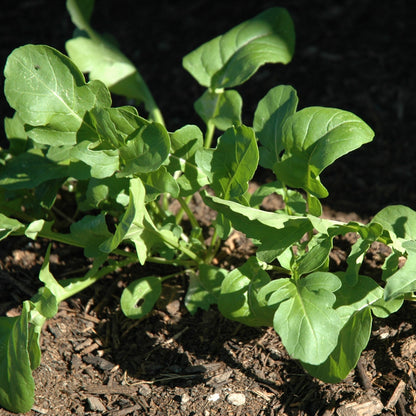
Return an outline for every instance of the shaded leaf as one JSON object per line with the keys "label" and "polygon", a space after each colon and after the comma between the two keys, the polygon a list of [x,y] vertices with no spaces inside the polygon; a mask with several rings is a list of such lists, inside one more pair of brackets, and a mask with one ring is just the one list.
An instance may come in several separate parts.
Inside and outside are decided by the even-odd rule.
{"label": "shaded leaf", "polygon": [[224,131],[235,125],[241,124],[242,99],[238,92],[234,90],[226,90],[218,93],[207,90],[195,103],[194,107],[197,113],[206,124],[211,120],[217,129]]}
{"label": "shaded leaf", "polygon": [[30,305],[29,301],[24,301],[21,315],[17,317],[0,317],[0,405],[10,411],[17,413],[24,413],[30,410],[34,402],[34,396],[35,384],[32,375],[32,371],[29,354],[29,319]]}

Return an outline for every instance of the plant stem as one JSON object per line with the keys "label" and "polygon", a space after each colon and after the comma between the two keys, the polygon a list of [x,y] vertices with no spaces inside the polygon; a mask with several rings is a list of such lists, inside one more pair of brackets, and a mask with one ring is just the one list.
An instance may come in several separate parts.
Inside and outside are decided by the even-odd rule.
{"label": "plant stem", "polygon": [[66,279],[59,282],[65,289],[65,295],[61,298],[57,299],[58,303],[68,298],[85,289],[93,284],[106,275],[107,275],[122,267],[126,266],[131,263],[131,259],[127,257],[127,259],[117,262],[114,264],[106,266],[99,270],[91,269],[86,275],[82,277]]}
{"label": "plant stem", "polygon": [[176,220],[178,224],[179,223],[183,215],[183,213],[186,213],[190,222],[191,222],[192,226],[199,229],[199,225],[194,215],[190,209],[188,205],[191,199],[192,199],[192,195],[190,196],[189,196],[185,199],[181,197],[177,199],[181,206],[181,209],[176,216]]}
{"label": "plant stem", "polygon": [[215,130],[215,126],[213,122],[210,119],[207,123],[207,128],[205,136],[204,147],[206,148],[210,148],[211,146]]}

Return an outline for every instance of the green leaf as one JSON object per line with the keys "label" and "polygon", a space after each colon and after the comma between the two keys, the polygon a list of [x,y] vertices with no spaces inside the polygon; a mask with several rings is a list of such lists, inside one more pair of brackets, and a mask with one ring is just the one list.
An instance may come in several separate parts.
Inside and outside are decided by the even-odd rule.
{"label": "green leaf", "polygon": [[373,242],[375,242],[382,233],[382,229],[379,224],[374,223],[370,223],[366,226],[362,226],[360,231],[361,237],[352,245],[350,253],[347,259],[348,268],[346,272],[346,278],[352,286],[357,282],[359,271],[361,267],[365,255]]}
{"label": "green leaf", "polygon": [[7,138],[9,142],[9,146],[7,152],[12,154],[15,156],[24,152],[28,149],[30,144],[28,140],[27,134],[25,130],[23,121],[20,119],[19,115],[16,111],[12,118],[5,117],[4,122],[5,133]]}
{"label": "green leaf", "polygon": [[10,411],[17,413],[29,412],[34,402],[34,396],[35,384],[32,375],[32,371],[29,353],[29,318],[30,304],[28,300],[23,303],[23,309],[20,316],[11,318],[7,317],[0,317],[0,405]]}
{"label": "green leaf", "polygon": [[318,234],[309,244],[309,250],[303,255],[296,260],[296,269],[299,276],[310,273],[318,269],[324,265],[327,261],[329,257],[330,252],[333,246],[333,236],[329,236],[324,234]]}
{"label": "green leaf", "polygon": [[416,240],[416,212],[408,207],[401,205],[393,205],[384,208],[375,215],[370,223],[376,223],[381,225],[383,229],[389,232],[394,247],[401,251],[404,251],[402,244],[404,241],[411,240]]}
{"label": "green leaf", "polygon": [[94,0],[67,0],[66,5],[67,9],[70,14],[72,22],[81,30],[88,31],[90,27],[89,23],[93,12],[94,6]]}
{"label": "green leaf", "polygon": [[286,9],[274,7],[263,12],[251,19],[233,28],[223,35],[217,37],[201,46],[183,58],[183,67],[203,86],[214,89],[221,88],[230,88],[242,84],[252,76],[261,65],[268,63],[288,63],[292,58],[295,40],[294,27],[290,16]]}
{"label": "green leaf", "polygon": [[69,58],[51,47],[40,45],[26,45],[13,51],[7,60],[5,70],[5,94],[9,103],[18,113],[23,122],[28,125],[29,136],[37,142],[54,146],[75,144],[77,140],[77,133],[82,127],[92,138],[95,134],[95,128],[84,119],[87,112],[96,105],[111,106],[111,99],[105,86],[97,81],[86,84],[82,74]]}
{"label": "green leaf", "polygon": [[318,198],[324,198],[329,194],[320,181],[319,174],[328,166],[341,156],[372,140],[374,133],[361,119],[349,112],[332,108],[310,107],[299,111],[292,116],[283,125],[283,144],[285,151],[281,160],[275,164],[274,169],[277,178],[287,185],[296,188],[301,188]]}
{"label": "green leaf", "polygon": [[256,141],[253,130],[242,125],[237,127],[233,127],[227,130],[219,139],[211,161],[211,170],[213,173],[213,181],[211,185],[214,190],[217,194],[225,199],[237,199],[247,192],[249,180],[252,178],[256,170],[258,162],[258,150]]}
{"label": "green leaf", "polygon": [[9,218],[6,216],[0,213],[0,241],[4,239],[9,235],[14,232],[24,229],[24,225],[17,220],[15,219]]}
{"label": "green leaf", "polygon": [[148,202],[156,199],[160,194],[165,193],[170,194],[172,197],[177,198],[180,192],[178,183],[168,172],[165,166],[162,166],[156,171],[145,174],[141,174],[140,177],[145,185],[146,191],[146,202]]}
{"label": "green leaf", "polygon": [[186,196],[191,195],[198,191],[203,186],[207,185],[210,181],[206,173],[198,165],[195,159],[197,151],[203,150],[203,136],[201,131],[197,126],[191,125],[187,125],[170,134],[171,144],[171,152],[169,156],[170,163],[167,167],[168,171],[175,177],[180,188],[180,196]]}
{"label": "green leaf", "polygon": [[43,183],[53,179],[66,178],[69,172],[68,166],[55,163],[49,160],[45,157],[40,149],[31,149],[25,153],[20,154],[8,160],[5,166],[0,171],[0,186],[10,189],[16,189],[33,188],[38,186]]}
{"label": "green leaf", "polygon": [[70,225],[70,236],[76,241],[81,241],[84,248],[84,255],[87,257],[99,257],[102,253],[98,246],[113,235],[108,230],[104,211],[96,216],[88,215],[85,216],[80,220]]}
{"label": "green leaf", "polygon": [[82,142],[73,147],[70,153],[72,157],[81,161],[90,166],[90,171],[91,177],[99,179],[110,177],[119,167],[119,154],[118,150],[95,150],[97,143],[86,141],[82,141]]}
{"label": "green leaf", "polygon": [[212,121],[215,127],[220,130],[224,131],[233,126],[241,124],[242,99],[238,92],[234,90],[228,90],[217,93],[208,90],[195,102],[194,107],[197,113],[207,125],[208,121]]}
{"label": "green leaf", "polygon": [[125,145],[120,148],[120,155],[125,165],[122,171],[122,175],[129,175],[153,172],[159,169],[161,165],[167,161],[170,149],[170,140],[169,135],[164,126],[158,123],[151,123],[139,129],[129,137]]}
{"label": "green leaf", "polygon": [[160,296],[162,288],[161,280],[159,277],[149,276],[134,281],[127,286],[123,291],[120,300],[120,305],[123,312],[129,319],[141,319],[151,312],[156,302]]}
{"label": "green leaf", "polygon": [[351,371],[356,365],[362,352],[367,345],[371,334],[372,322],[371,312],[368,307],[353,314],[340,332],[337,346],[332,352],[325,362],[318,365],[313,365],[302,362],[302,366],[308,371],[308,373],[326,383],[337,383],[345,379]]}
{"label": "green leaf", "polygon": [[387,279],[384,299],[387,301],[392,300],[406,294],[416,291],[416,240],[410,240],[402,243],[402,247],[407,251],[407,259],[404,265]]}
{"label": "green leaf", "polygon": [[268,306],[266,299],[258,295],[259,290],[268,283],[270,282],[270,278],[267,272],[261,269],[257,260],[255,257],[251,257],[244,265],[228,273],[222,282],[220,295],[218,299],[218,307],[221,313],[228,319],[237,321],[250,326],[268,326],[272,325],[275,308]]}
{"label": "green leaf", "polygon": [[339,336],[336,348],[330,354],[326,361],[318,365],[313,365],[303,362],[302,365],[312,376],[316,377],[325,382],[331,383],[335,383],[343,380],[356,365],[362,352],[367,345],[371,334],[372,318],[371,313],[383,297],[383,290],[372,278],[365,276],[360,276],[355,285],[351,285],[349,279],[345,273],[339,273],[342,282],[342,286],[336,293],[337,299],[334,305],[336,312],[340,317],[342,321],[342,329]]}
{"label": "green leaf", "polygon": [[324,362],[337,345],[338,336],[342,326],[341,319],[335,311],[333,305],[336,299],[334,292],[340,288],[341,283],[338,277],[332,273],[320,272],[315,272],[302,279],[295,281],[291,279],[281,279],[271,282],[270,289],[274,289],[267,302],[271,306],[277,308],[274,316],[273,325],[290,355],[294,358],[306,363],[317,365]]}
{"label": "green leaf", "polygon": [[[67,0],[67,7],[73,22],[80,30],[84,31],[83,36],[76,37],[66,42],[66,49],[71,59],[75,62],[82,72],[89,73],[90,79],[102,81],[113,93],[135,99],[139,102],[144,101],[149,110],[151,109],[151,103],[153,100],[146,84],[135,66],[119,49],[115,42],[107,36],[102,36],[92,29],[90,23],[90,19],[93,7],[91,0],[86,4],[77,0]],[[84,36],[86,31],[88,37]]]}
{"label": "green leaf", "polygon": [[120,221],[113,236],[104,241],[99,245],[99,249],[105,253],[110,253],[119,246],[123,240],[132,241],[135,245],[139,262],[144,265],[149,252],[153,246],[164,241],[164,239],[177,241],[172,232],[168,230],[158,230],[153,223],[147,211],[145,204],[145,188],[140,178],[130,179],[130,201],[123,216]]}
{"label": "green leaf", "polygon": [[82,188],[77,196],[80,209],[87,211],[91,209],[116,210],[120,209],[119,205],[124,206],[128,205],[129,199],[128,192],[129,184],[129,180],[125,178],[117,178],[113,175],[112,177],[101,179],[91,178],[88,182],[87,188]]}
{"label": "green leaf", "polygon": [[257,240],[259,244],[257,255],[262,261],[269,262],[273,260],[287,248],[301,239],[303,235],[313,229],[313,225],[308,217],[302,217],[292,216],[282,213],[274,213],[248,207],[232,201],[228,201],[209,195],[204,191],[201,194],[205,203],[213,209],[223,214],[232,224],[234,228],[244,233],[248,237]]}
{"label": "green leaf", "polygon": [[293,87],[284,85],[280,85],[270,90],[263,99],[260,100],[254,115],[253,127],[259,140],[262,145],[260,149],[260,164],[266,168],[272,169],[274,164],[280,160],[281,153],[284,148],[283,141],[283,132],[282,134],[283,125],[287,118],[295,113],[298,102],[297,94]]}
{"label": "green leaf", "polygon": [[200,266],[198,275],[192,272],[190,274],[189,284],[185,299],[185,305],[192,316],[197,312],[198,308],[205,310],[209,309],[211,305],[216,304],[220,295],[221,284],[228,272],[225,270],[211,265],[201,264]]}

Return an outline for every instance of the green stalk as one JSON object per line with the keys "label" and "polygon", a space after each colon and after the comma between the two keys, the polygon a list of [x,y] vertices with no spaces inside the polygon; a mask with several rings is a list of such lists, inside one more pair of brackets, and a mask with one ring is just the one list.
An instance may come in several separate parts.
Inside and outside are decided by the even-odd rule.
{"label": "green stalk", "polygon": [[185,213],[186,213],[193,227],[198,228],[199,228],[199,225],[194,215],[190,209],[188,205],[188,204],[192,198],[192,194],[191,196],[189,196],[185,199],[181,197],[177,199],[181,206],[181,209],[176,216],[176,220],[177,224],[179,223],[182,218],[184,212]]}
{"label": "green stalk", "polygon": [[205,148],[210,148],[211,146],[215,130],[215,126],[211,119],[207,123],[207,128],[205,136],[204,145]]}
{"label": "green stalk", "polygon": [[99,270],[96,268],[91,269],[85,276],[73,278],[62,280],[59,282],[65,289],[65,295],[57,299],[58,303],[82,291],[93,284],[106,275],[107,275],[122,267],[129,265],[131,262],[130,258],[126,259],[115,263],[116,264],[109,265]]}

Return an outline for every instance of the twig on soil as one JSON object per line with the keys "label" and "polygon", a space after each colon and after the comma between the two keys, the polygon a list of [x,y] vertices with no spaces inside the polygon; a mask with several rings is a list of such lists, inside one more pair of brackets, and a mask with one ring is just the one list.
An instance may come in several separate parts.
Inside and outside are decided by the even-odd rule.
{"label": "twig on soil", "polygon": [[363,358],[361,357],[357,363],[357,367],[358,373],[361,379],[363,386],[367,391],[371,392],[374,390],[370,379],[367,374],[365,367],[364,368]]}
{"label": "twig on soil", "polygon": [[386,406],[387,409],[393,409],[398,401],[400,397],[404,391],[406,386],[406,383],[402,380],[400,380],[393,393],[388,402]]}

